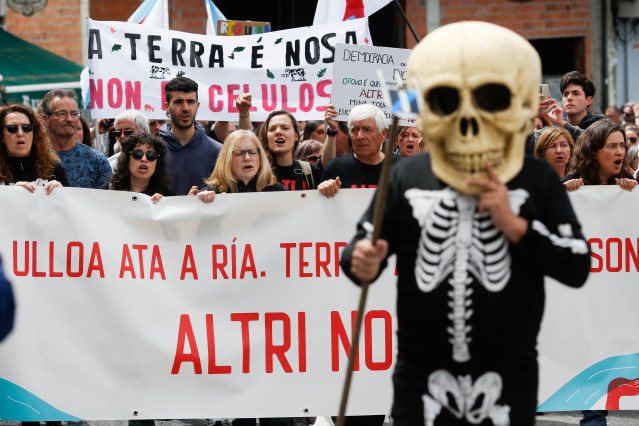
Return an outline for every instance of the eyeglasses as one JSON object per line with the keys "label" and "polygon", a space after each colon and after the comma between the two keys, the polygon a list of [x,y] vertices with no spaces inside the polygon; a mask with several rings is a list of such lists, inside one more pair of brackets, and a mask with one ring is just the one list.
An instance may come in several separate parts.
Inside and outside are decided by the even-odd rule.
{"label": "eyeglasses", "polygon": [[145,151],[138,149],[134,149],[131,153],[132,158],[138,160],[142,159],[145,154],[148,161],[152,162],[157,160],[159,156],[155,151]]}
{"label": "eyeglasses", "polygon": [[634,144],[637,143],[638,138],[636,137],[629,137],[628,139],[630,143]]}
{"label": "eyeglasses", "polygon": [[120,138],[122,135],[123,132],[126,138],[127,137],[134,133],[134,130],[126,129],[128,130],[113,130],[112,133],[115,136],[113,137]]}
{"label": "eyeglasses", "polygon": [[33,125],[31,124],[19,124],[21,125],[14,124],[10,124],[12,125],[8,125],[4,126],[10,134],[14,134],[18,132],[18,128],[20,127],[24,133],[31,133],[33,130]]}
{"label": "eyeglasses", "polygon": [[242,150],[235,150],[233,153],[236,158],[244,158],[247,154],[252,158],[253,158],[257,157],[260,150],[256,148],[252,149]]}
{"label": "eyeglasses", "polygon": [[320,157],[321,156],[315,155],[311,155],[305,158],[310,161],[315,162],[319,161]]}
{"label": "eyeglasses", "polygon": [[81,114],[81,112],[77,110],[68,111],[64,110],[59,110],[48,114],[49,116],[53,115],[57,117],[59,119],[63,119],[70,115],[72,119],[73,118],[78,118]]}

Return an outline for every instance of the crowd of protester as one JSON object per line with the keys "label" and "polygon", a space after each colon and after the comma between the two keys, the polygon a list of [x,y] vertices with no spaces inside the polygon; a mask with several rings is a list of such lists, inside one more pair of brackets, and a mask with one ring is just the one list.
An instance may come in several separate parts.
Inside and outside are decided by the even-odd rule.
{"label": "crowd of protester", "polygon": [[[45,95],[40,113],[22,104],[0,106],[0,183],[20,186],[31,192],[42,185],[47,194],[63,186],[130,191],[148,195],[156,203],[166,196],[191,195],[212,203],[217,194],[295,190],[319,190],[326,198],[336,195],[341,187],[350,188],[376,187],[384,157],[382,147],[385,142],[395,144],[395,155],[389,160],[401,168],[401,158],[428,151],[428,144],[417,127],[402,127],[387,139],[387,127],[384,115],[378,108],[366,105],[353,108],[347,122],[337,121],[337,108],[327,105],[324,121],[298,122],[293,113],[283,110],[273,111],[262,124],[250,121],[251,95],[243,94],[235,100],[239,112],[237,122],[197,122],[196,115],[199,107],[197,83],[185,77],[176,77],[167,84],[165,91],[168,120],[148,119],[141,111],[127,110],[110,120],[100,120],[93,129],[80,113],[75,90],[55,89]],[[595,90],[591,81],[576,71],[565,74],[561,82],[562,100],[542,97],[533,133],[526,142],[526,151],[548,162],[570,192],[584,185],[616,185],[629,192],[637,185],[639,137],[639,102],[606,108],[605,115],[590,112]],[[261,419],[261,424],[307,424],[304,419]],[[347,424],[381,424],[384,418],[350,418]],[[583,419],[598,418],[600,423],[581,423],[585,425],[605,424],[605,412],[588,412]],[[245,419],[234,424],[255,424],[255,419]]]}

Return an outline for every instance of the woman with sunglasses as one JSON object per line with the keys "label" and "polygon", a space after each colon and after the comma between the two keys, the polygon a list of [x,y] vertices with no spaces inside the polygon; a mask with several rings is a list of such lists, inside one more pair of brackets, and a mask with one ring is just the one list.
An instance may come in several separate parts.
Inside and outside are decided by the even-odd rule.
{"label": "woman with sunglasses", "polygon": [[269,160],[264,149],[254,133],[248,130],[236,130],[228,136],[220,152],[214,169],[211,175],[205,182],[207,186],[206,190],[199,192],[196,186],[192,188],[188,195],[198,195],[203,202],[213,202],[216,193],[265,192],[287,190],[282,183],[278,182],[270,166]]}
{"label": "woman with sunglasses", "polygon": [[53,150],[41,121],[29,107],[19,104],[0,107],[0,184],[15,184],[33,192],[36,186],[44,186],[47,194],[50,194],[54,187],[68,186],[68,181],[60,160]]}
{"label": "woman with sunglasses", "polygon": [[294,154],[294,160],[301,160],[317,166],[319,161],[321,157],[322,152],[323,144],[313,139],[308,139],[299,144]]}
{"label": "woman with sunglasses", "polygon": [[138,132],[132,134],[123,140],[116,171],[112,177],[108,189],[142,193],[149,195],[155,204],[165,195],[174,195],[169,192],[169,177],[167,169],[167,149],[163,142],[155,136],[147,133]]}

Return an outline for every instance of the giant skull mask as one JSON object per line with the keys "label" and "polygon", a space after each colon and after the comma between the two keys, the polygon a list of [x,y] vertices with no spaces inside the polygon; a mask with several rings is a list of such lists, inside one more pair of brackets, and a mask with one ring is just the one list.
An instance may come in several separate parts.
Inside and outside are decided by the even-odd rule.
{"label": "giant skull mask", "polygon": [[507,182],[520,172],[523,162],[525,136],[533,129],[533,120],[538,108],[538,85],[541,79],[541,64],[538,54],[528,41],[510,30],[486,22],[460,22],[442,27],[431,33],[415,47],[409,58],[407,69],[410,83],[416,77],[426,104],[417,122],[424,135],[431,157],[431,167],[437,177],[462,193],[477,194],[481,189],[467,184],[466,179],[471,176],[486,177],[485,162],[489,160],[502,182]]}

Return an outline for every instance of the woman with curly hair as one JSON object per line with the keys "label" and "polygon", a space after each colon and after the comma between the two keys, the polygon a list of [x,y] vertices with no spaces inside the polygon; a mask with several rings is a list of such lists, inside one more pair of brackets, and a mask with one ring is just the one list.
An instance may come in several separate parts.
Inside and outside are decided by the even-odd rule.
{"label": "woman with curly hair", "polygon": [[157,203],[163,196],[172,195],[169,190],[169,177],[167,169],[167,149],[163,142],[154,135],[140,132],[133,134],[122,141],[122,147],[116,171],[112,177],[108,189],[143,193],[150,196],[153,202]]}
{"label": "woman with curly hair", "polygon": [[564,127],[549,127],[542,132],[535,148],[535,156],[546,160],[556,172],[560,180],[565,177],[570,164],[574,147],[574,142],[569,132]]}
{"label": "woman with curly hair", "polygon": [[19,104],[0,107],[0,183],[21,186],[33,193],[36,186],[44,186],[47,194],[50,194],[54,187],[68,186],[68,181],[60,160],[53,149],[41,121],[29,107]]}
{"label": "woman with curly hair", "polygon": [[626,154],[627,148],[626,137],[622,127],[607,120],[600,120],[590,126],[581,134],[577,140],[573,165],[571,171],[562,181],[565,187],[570,191],[576,190],[583,185],[618,185],[625,190],[632,191],[637,182],[628,170],[629,160]]}

